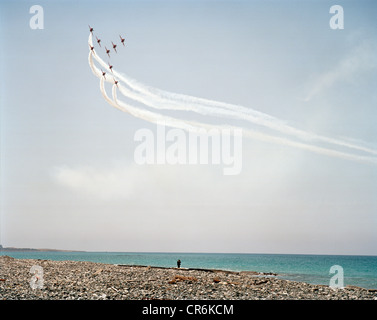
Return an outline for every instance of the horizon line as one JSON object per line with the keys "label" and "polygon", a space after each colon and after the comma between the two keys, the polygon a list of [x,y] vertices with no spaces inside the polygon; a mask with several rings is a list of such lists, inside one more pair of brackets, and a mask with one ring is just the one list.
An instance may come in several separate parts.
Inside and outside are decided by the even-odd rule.
{"label": "horizon line", "polygon": [[184,251],[111,251],[82,250],[74,249],[62,249],[40,248],[31,248],[21,247],[23,248],[15,247],[1,247],[0,252],[4,250],[5,251],[13,249],[16,251],[37,251],[44,252],[48,251],[53,252],[75,252],[98,253],[147,253],[145,254],[151,253],[180,254],[234,254],[267,255],[307,255],[330,256],[368,256],[377,257],[377,254],[345,254],[323,253],[282,253],[274,252],[276,253],[258,252],[224,252]]}

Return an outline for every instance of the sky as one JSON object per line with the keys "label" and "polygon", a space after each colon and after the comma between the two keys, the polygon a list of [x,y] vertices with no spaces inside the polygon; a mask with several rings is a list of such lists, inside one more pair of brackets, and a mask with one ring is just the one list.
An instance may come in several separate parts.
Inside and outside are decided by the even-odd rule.
{"label": "sky", "polygon": [[[30,8],[37,3],[29,1],[2,1],[0,5],[0,188],[0,242],[3,246],[98,251],[149,252],[213,252],[335,254],[377,255],[377,155],[377,90],[377,4],[372,1],[211,1],[38,1],[43,9],[43,29],[32,29]],[[134,135],[140,129],[149,130],[157,140],[156,124],[115,108],[105,101],[100,89],[100,79],[94,75],[88,62],[89,25],[95,29],[93,35],[102,39],[102,48],[95,43],[96,54],[120,73],[152,88],[239,106],[259,112],[281,128],[291,128],[348,143],[365,149],[360,150],[295,136],[266,127],[263,123],[224,117],[208,114],[153,109],[138,103],[133,105],[161,114],[177,117],[183,121],[199,121],[219,125],[243,127],[242,148],[242,169],[237,175],[223,175],[223,164],[137,164],[133,155],[139,144]],[[367,161],[335,156],[247,135],[248,130],[273,134],[275,138],[294,138],[301,143],[352,154],[372,161]],[[345,29],[331,29],[329,8],[335,4],[343,7]],[[103,46],[111,47],[111,41],[117,42],[119,51],[108,58]],[[107,94],[111,97],[112,85],[106,83]],[[119,99],[133,103],[118,91]],[[125,38],[125,48],[120,44],[119,35]]]}

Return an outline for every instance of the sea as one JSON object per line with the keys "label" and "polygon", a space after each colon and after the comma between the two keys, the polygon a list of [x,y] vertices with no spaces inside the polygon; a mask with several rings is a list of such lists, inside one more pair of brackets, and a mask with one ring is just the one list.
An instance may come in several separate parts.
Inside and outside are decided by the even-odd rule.
{"label": "sea", "polygon": [[59,251],[0,251],[0,255],[6,255],[16,258],[27,259],[87,261],[111,264],[138,265],[164,267],[176,267],[177,260],[181,259],[181,268],[193,268],[216,269],[234,271],[253,271],[276,274],[277,278],[315,284],[343,286],[351,285],[371,289],[377,289],[377,256],[335,255],[276,254],[217,253],[196,253],[120,252],[81,252]]}

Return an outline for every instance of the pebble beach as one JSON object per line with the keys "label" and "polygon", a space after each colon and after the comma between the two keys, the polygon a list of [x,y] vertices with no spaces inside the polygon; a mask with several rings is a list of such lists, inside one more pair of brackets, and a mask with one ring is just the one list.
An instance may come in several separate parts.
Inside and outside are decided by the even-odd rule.
{"label": "pebble beach", "polygon": [[[274,275],[248,271],[237,272],[220,270],[173,268],[164,268],[148,266],[115,265],[90,262],[41,260],[29,259],[17,259],[7,256],[0,256],[0,300],[7,300],[377,300],[377,290],[350,286],[340,289],[336,289],[323,285],[316,285],[279,279]],[[33,266],[37,266],[43,270],[43,287],[32,288],[31,281],[34,275],[29,271]]]}

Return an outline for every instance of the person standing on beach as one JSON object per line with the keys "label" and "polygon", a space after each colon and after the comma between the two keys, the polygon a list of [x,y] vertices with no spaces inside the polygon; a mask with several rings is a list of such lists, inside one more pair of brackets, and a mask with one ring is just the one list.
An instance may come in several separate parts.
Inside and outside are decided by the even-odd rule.
{"label": "person standing on beach", "polygon": [[182,261],[178,260],[177,263],[178,268],[180,268],[181,262]]}

